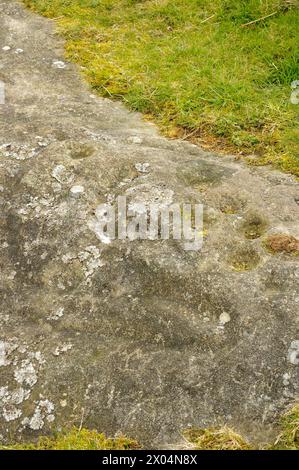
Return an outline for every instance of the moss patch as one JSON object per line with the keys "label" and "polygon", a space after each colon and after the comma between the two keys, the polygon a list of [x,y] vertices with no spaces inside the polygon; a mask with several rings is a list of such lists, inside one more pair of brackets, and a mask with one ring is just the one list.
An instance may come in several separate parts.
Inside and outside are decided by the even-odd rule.
{"label": "moss patch", "polygon": [[285,234],[275,234],[267,237],[264,242],[265,247],[273,254],[278,253],[286,253],[295,255],[299,255],[299,240],[292,236]]}
{"label": "moss patch", "polygon": [[258,254],[252,247],[248,246],[241,247],[236,249],[229,257],[228,261],[231,266],[235,271],[239,272],[251,270],[255,268],[259,264],[260,258]]}
{"label": "moss patch", "polygon": [[241,231],[246,239],[256,239],[261,237],[265,231],[267,226],[266,222],[260,215],[256,214],[251,214],[246,217],[246,220],[242,223],[241,227]]}

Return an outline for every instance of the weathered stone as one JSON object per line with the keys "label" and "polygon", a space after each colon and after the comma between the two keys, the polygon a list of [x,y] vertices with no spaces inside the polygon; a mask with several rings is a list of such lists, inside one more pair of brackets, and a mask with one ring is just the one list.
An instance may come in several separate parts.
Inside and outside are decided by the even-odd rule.
{"label": "weathered stone", "polygon": [[[219,158],[185,142],[165,140],[156,129],[118,103],[94,97],[74,66],[69,64],[63,70],[52,65],[63,60],[63,44],[53,32],[53,23],[26,11],[15,1],[2,0],[0,7],[0,43],[25,50],[19,55],[1,52],[0,78],[6,86],[6,103],[0,106],[0,201],[1,321],[0,354],[0,433],[4,439],[31,438],[70,424],[81,424],[112,434],[121,431],[149,446],[162,446],[180,441],[180,431],[190,426],[199,427],[227,423],[251,437],[272,432],[276,417],[298,396],[299,378],[298,351],[298,257],[274,255],[263,246],[263,237],[270,233],[288,233],[298,239],[298,185],[292,177],[264,168],[250,168],[232,158]],[[102,244],[95,234],[95,210],[102,202],[113,204],[118,195],[126,195],[130,203],[147,202],[200,202],[204,204],[204,243],[201,252],[185,251],[182,242],[112,240]],[[79,197],[71,197],[75,187],[85,188]]]}

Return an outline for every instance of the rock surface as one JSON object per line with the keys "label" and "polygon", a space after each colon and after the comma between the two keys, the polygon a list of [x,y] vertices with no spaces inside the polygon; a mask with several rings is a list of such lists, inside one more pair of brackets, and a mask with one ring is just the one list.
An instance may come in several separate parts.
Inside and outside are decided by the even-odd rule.
{"label": "rock surface", "polygon": [[[284,233],[298,238],[298,185],[292,177],[266,168],[249,168],[230,157],[217,157],[185,142],[167,140],[159,135],[154,126],[143,122],[140,116],[128,111],[120,104],[96,97],[82,81],[76,67],[63,60],[63,42],[54,34],[53,23],[26,11],[17,2],[2,0],[0,7],[0,78],[5,86],[6,101],[0,108],[0,238],[0,326],[0,432],[2,441],[34,437],[71,424],[94,427],[111,435],[122,431],[146,445],[163,447],[180,441],[180,431],[190,426],[198,427],[226,423],[253,438],[272,431],[277,415],[298,397],[299,375],[298,258],[287,253],[271,254],[262,244],[263,236]],[[118,195],[127,195],[130,201],[201,202],[205,207],[204,243],[201,251],[185,251],[180,241],[114,241],[102,244],[92,229],[95,209],[101,202],[113,202]]]}

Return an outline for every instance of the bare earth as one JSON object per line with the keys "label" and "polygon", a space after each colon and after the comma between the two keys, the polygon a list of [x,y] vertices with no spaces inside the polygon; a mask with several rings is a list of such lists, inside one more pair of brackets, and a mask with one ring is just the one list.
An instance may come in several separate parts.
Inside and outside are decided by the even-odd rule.
{"label": "bare earth", "polygon": [[[230,157],[217,157],[185,142],[170,141],[160,136],[155,128],[117,103],[96,97],[82,80],[76,66],[63,63],[63,43],[54,32],[53,23],[32,14],[14,1],[2,0],[0,6],[0,79],[5,83],[6,103],[0,106],[1,125],[0,130],[0,290],[0,431],[2,442],[33,438],[71,424],[82,425],[112,434],[124,432],[149,447],[164,447],[182,441],[180,432],[190,426],[201,427],[226,423],[251,438],[265,440],[274,432],[277,416],[298,397],[299,374],[298,258],[287,253],[273,254],[264,248],[263,238],[274,233],[285,233],[298,238],[298,183],[290,176],[265,168],[250,168]],[[205,239],[202,251],[186,251],[180,241],[114,241],[109,244],[101,243],[94,230],[94,211],[101,202],[113,202],[118,195],[127,195],[129,202],[203,202],[205,209]],[[74,195],[74,186],[82,186],[80,194]]]}

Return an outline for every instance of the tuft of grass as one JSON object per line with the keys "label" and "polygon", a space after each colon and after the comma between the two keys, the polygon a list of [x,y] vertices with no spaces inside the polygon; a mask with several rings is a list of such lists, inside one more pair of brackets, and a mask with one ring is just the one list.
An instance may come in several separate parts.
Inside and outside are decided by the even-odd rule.
{"label": "tuft of grass", "polygon": [[277,450],[299,450],[299,404],[297,404],[284,415],[282,419],[282,432],[281,432],[273,446],[270,447],[270,449]]}
{"label": "tuft of grass", "polygon": [[241,436],[228,427],[224,426],[224,427],[217,429],[216,428],[195,430],[190,429],[184,433],[184,437],[193,444],[195,450],[253,450],[252,446]]}
{"label": "tuft of grass", "polygon": [[110,438],[106,438],[104,434],[86,429],[81,429],[73,428],[69,431],[65,431],[57,433],[52,437],[40,437],[37,443],[20,444],[16,444],[9,446],[1,446],[0,450],[128,450],[139,449],[140,447],[136,441],[127,438],[123,436],[118,437],[114,439]]}
{"label": "tuft of grass", "polygon": [[[157,0],[22,0],[28,7],[50,18],[58,18],[57,25],[66,40],[66,58],[79,64],[92,87],[101,95],[123,100],[131,109],[139,111],[158,124],[165,134],[172,137],[185,137],[208,148],[256,157],[245,159],[252,165],[271,164],[276,167],[299,176],[299,155],[298,114],[299,106],[290,102],[292,80],[299,80],[299,53],[298,32],[299,6],[298,0],[196,0]],[[275,14],[250,25],[243,25],[275,12]]]}
{"label": "tuft of grass", "polygon": [[299,450],[299,404],[296,404],[282,416],[280,423],[281,431],[274,443],[269,445],[264,446],[254,445],[247,442],[245,438],[226,426],[220,428],[200,429],[188,429],[183,434],[186,440],[191,443],[192,449],[197,450],[281,450]]}

